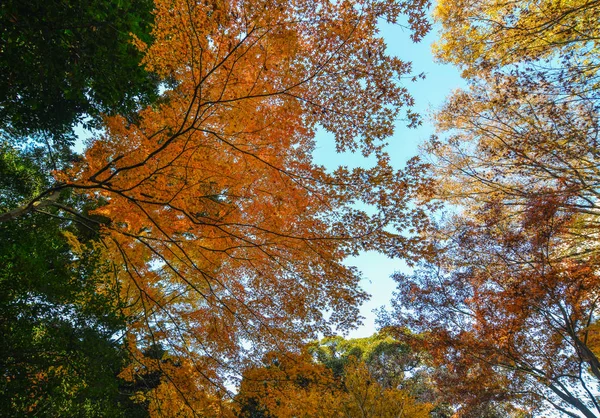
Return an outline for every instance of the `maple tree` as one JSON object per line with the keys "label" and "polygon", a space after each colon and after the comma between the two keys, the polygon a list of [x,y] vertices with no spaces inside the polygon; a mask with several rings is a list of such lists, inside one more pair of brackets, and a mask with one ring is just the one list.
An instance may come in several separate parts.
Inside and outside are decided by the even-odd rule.
{"label": "maple tree", "polygon": [[393,315],[384,318],[389,325],[406,326],[427,336],[413,343],[432,354],[437,371],[438,383],[466,417],[486,404],[513,405],[535,415],[549,406],[568,416],[595,416],[599,413],[595,389],[598,385],[596,335],[598,281],[597,246],[597,147],[598,126],[596,25],[589,23],[599,11],[597,1],[559,2],[466,2],[449,0],[439,3],[435,13],[443,26],[442,38],[436,49],[439,59],[459,65],[468,81],[467,88],[455,92],[435,117],[439,133],[423,147],[431,159],[430,174],[438,183],[433,193],[422,197],[447,203],[449,213],[423,236],[437,249],[424,259],[414,274],[397,274],[398,289]]}
{"label": "maple tree", "polygon": [[[126,348],[134,359],[120,376],[133,382],[141,375],[161,377],[159,385],[139,395],[154,415],[211,416],[227,413],[227,379],[237,374],[243,365],[268,351],[316,336],[317,332],[348,329],[357,317],[357,304],[367,296],[358,288],[359,272],[342,264],[344,258],[366,248],[393,254],[418,252],[420,241],[388,232],[425,222],[425,217],[408,206],[408,195],[422,186],[413,176],[422,169],[415,160],[403,172],[392,169],[384,147],[403,106],[412,106],[412,98],[400,82],[410,71],[410,64],[385,54],[385,44],[376,32],[379,18],[394,22],[406,14],[416,41],[430,29],[425,14],[427,1],[396,2],[373,0],[331,3],[326,1],[155,1],[153,43],[134,38],[147,70],[170,82],[158,102],[138,112],[135,117],[106,116],[104,133],[91,140],[83,158],[66,169],[54,171],[56,183],[8,208],[0,217],[0,222],[12,222],[29,214],[58,210],[61,217],[94,226],[99,232],[107,256],[115,265],[122,314],[128,319]],[[374,167],[328,171],[312,162],[316,130],[321,128],[333,133],[339,150],[357,151],[376,160]],[[84,201],[95,202],[91,211],[66,199],[69,191],[80,195]],[[409,124],[419,123],[416,115],[409,110],[404,114]],[[146,355],[150,347],[158,347],[161,358]],[[367,204],[370,210],[358,209],[357,203]]]}
{"label": "maple tree", "polygon": [[597,311],[597,256],[593,255],[584,260],[570,257],[558,258],[564,244],[558,237],[572,219],[555,210],[539,213],[535,207],[526,215],[518,216],[503,209],[504,205],[499,201],[494,207],[480,211],[477,217],[456,216],[443,227],[450,238],[444,241],[443,253],[411,275],[397,274],[398,291],[395,295],[394,310],[390,323],[405,324],[427,336],[413,342],[431,354],[438,372],[438,384],[446,388],[444,392],[467,412],[484,402],[513,402],[533,412],[543,407],[546,401],[566,415],[579,416],[574,410],[590,418],[599,412],[593,389],[599,380],[596,370],[598,360],[592,344]]}

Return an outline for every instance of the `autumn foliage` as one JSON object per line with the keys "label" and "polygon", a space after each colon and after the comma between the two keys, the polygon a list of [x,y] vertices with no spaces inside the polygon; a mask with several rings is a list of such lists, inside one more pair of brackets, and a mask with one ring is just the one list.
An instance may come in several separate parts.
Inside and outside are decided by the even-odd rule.
{"label": "autumn foliage", "polygon": [[[421,185],[408,174],[419,169],[416,162],[404,171],[394,171],[383,147],[402,108],[412,104],[411,95],[397,82],[410,71],[410,64],[386,55],[384,42],[377,34],[377,20],[396,21],[402,14],[409,14],[415,40],[428,31],[422,3],[377,1],[340,2],[288,1],[156,1],[152,45],[135,38],[136,46],[145,53],[144,67],[166,81],[161,100],[139,111],[135,117],[114,116],[105,118],[105,131],[91,141],[81,161],[54,176],[60,182],[34,200],[39,201],[68,188],[99,205],[86,216],[65,205],[59,206],[66,214],[96,220],[104,246],[118,276],[120,306],[128,319],[127,347],[134,360],[120,375],[133,383],[138,375],[160,374],[160,385],[139,396],[150,405],[151,413],[196,416],[219,415],[221,401],[227,395],[226,382],[237,375],[243,365],[264,353],[335,329],[346,330],[357,318],[357,306],[366,296],[358,287],[359,273],[341,262],[359,250],[375,249],[392,255],[417,251],[419,242],[387,232],[386,227],[402,228],[423,222],[423,217],[406,206],[412,189]],[[311,162],[317,128],[333,132],[339,150],[359,151],[376,159],[374,167],[329,171]],[[166,350],[161,358],[149,357],[143,353],[155,345]],[[417,124],[417,115],[406,111],[409,124]],[[370,210],[358,209],[357,203],[367,204]]]}
{"label": "autumn foliage", "polygon": [[[328,338],[305,346],[300,354],[270,353],[264,357],[262,366],[251,368],[244,373],[239,392],[235,399],[240,417],[332,417],[413,418],[428,417],[434,406],[429,391],[434,390],[418,378],[419,372],[410,377],[404,372],[414,371],[419,363],[414,353],[408,353],[407,347],[388,337],[376,334],[369,338],[348,340],[338,337]],[[384,365],[380,363],[393,358],[393,365]]]}
{"label": "autumn foliage", "polygon": [[[0,67],[6,70],[0,108],[7,120],[0,125],[0,329],[2,333],[0,397],[8,399],[0,411],[5,415],[205,417],[543,417],[551,409],[567,417],[600,415],[599,205],[598,0],[499,1],[439,0],[433,14],[442,32],[433,49],[438,60],[460,67],[466,86],[452,93],[431,118],[438,132],[422,145],[422,154],[397,170],[385,144],[399,119],[413,128],[423,122],[403,81],[413,76],[410,62],[389,55],[378,26],[383,21],[405,26],[414,42],[429,33],[428,0],[387,0],[174,0],[58,3],[8,3],[0,7]],[[334,336],[357,325],[359,304],[369,296],[360,287],[361,272],[345,263],[348,257],[371,250],[402,259],[414,270],[395,273],[397,288],[390,311],[379,314],[385,333],[353,341]],[[321,133],[331,134],[338,150],[365,156],[363,167],[321,166],[313,161]],[[72,148],[76,122],[99,128],[78,156]],[[31,10],[46,11],[40,19],[27,18]]]}
{"label": "autumn foliage", "polygon": [[395,274],[398,285],[393,315],[382,318],[389,325],[407,326],[427,337],[414,339],[412,343],[432,354],[437,370],[437,380],[463,416],[472,416],[484,405],[510,404],[530,414],[543,414],[551,407],[565,416],[596,416],[600,411],[596,391],[599,379],[596,334],[598,315],[598,271],[597,220],[598,148],[597,53],[595,16],[600,12],[596,1],[487,2],[444,1],[439,4],[435,13],[444,30],[435,50],[440,59],[461,66],[468,87],[455,92],[435,116],[438,132],[423,148],[431,162],[430,176],[438,182],[433,197],[448,205],[446,214],[436,217],[436,225],[424,236],[438,249],[411,274]]}

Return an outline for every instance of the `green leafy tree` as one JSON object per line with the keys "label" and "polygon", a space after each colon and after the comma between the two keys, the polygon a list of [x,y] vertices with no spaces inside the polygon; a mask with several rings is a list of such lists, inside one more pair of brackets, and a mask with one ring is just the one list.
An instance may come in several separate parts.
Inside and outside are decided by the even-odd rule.
{"label": "green leafy tree", "polygon": [[[0,416],[7,417],[37,416],[58,417],[139,417],[147,415],[144,406],[134,404],[129,398],[141,388],[132,388],[117,376],[129,359],[120,338],[125,330],[126,318],[122,317],[114,295],[115,291],[111,266],[104,261],[102,246],[93,240],[95,234],[90,225],[77,224],[50,211],[46,215],[37,213],[0,225],[0,332],[2,343],[0,347]],[[45,176],[28,156],[6,147],[0,152],[0,206],[10,208],[37,191],[46,181]]]}
{"label": "green leafy tree", "polygon": [[150,42],[153,2],[149,0],[124,0],[28,1],[6,0],[0,6],[0,118],[4,135],[21,138],[45,132],[47,136],[44,141],[68,142],[73,140],[72,127],[86,116],[98,117],[102,113],[110,114],[117,113],[128,114],[157,97],[157,78],[144,70],[140,63],[143,54],[132,44],[132,35],[145,42]]}

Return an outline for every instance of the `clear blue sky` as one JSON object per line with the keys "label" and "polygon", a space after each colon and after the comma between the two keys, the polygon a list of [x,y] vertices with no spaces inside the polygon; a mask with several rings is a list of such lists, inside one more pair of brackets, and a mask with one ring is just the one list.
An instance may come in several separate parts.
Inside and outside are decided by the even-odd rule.
{"label": "clear blue sky", "polygon": [[[437,109],[451,91],[464,85],[457,69],[451,66],[435,63],[431,51],[431,45],[435,40],[437,35],[435,30],[417,45],[410,40],[408,31],[396,25],[383,24],[380,28],[388,46],[388,53],[413,63],[413,71],[415,75],[424,72],[427,78],[406,84],[416,101],[414,109],[424,117],[423,125],[416,129],[408,129],[399,122],[394,136],[389,140],[389,151],[394,167],[401,168],[407,160],[418,153],[418,145],[433,133],[433,127],[426,117],[431,110]],[[369,336],[376,331],[374,310],[384,305],[388,305],[396,285],[390,277],[394,271],[407,271],[406,265],[400,260],[394,260],[374,252],[368,252],[347,260],[347,264],[356,266],[363,274],[362,287],[373,296],[361,307],[361,313],[364,318],[364,325],[349,334],[353,338]],[[317,148],[314,152],[315,162],[333,168],[332,162],[344,165],[354,166],[368,163],[358,155],[350,154],[336,155],[332,137],[321,132],[317,137]]]}

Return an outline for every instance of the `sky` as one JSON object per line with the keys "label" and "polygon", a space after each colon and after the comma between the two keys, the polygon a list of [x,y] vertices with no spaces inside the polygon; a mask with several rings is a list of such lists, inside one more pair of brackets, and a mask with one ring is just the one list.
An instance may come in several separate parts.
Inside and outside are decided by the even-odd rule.
{"label": "sky", "polygon": [[[418,146],[435,131],[427,118],[428,114],[441,106],[446,96],[456,89],[464,85],[457,69],[452,66],[434,62],[430,47],[437,37],[436,28],[419,43],[414,43],[410,40],[408,31],[397,25],[381,24],[381,32],[388,46],[387,52],[413,64],[413,74],[425,73],[426,79],[406,83],[407,87],[415,99],[414,110],[423,116],[423,125],[415,129],[407,129],[401,122],[397,125],[395,135],[389,139],[389,151],[392,164],[395,168],[402,168],[408,159],[418,154]],[[373,310],[385,305],[389,307],[389,303],[395,288],[395,283],[390,276],[396,271],[409,272],[408,268],[401,260],[389,258],[375,252],[365,252],[358,256],[347,259],[346,263],[357,267],[363,273],[362,287],[373,297],[361,306],[361,314],[364,318],[363,325],[348,334],[350,338],[368,337],[376,331],[375,316]],[[366,162],[359,155],[346,153],[341,155],[336,155],[332,136],[325,133],[317,133],[317,145],[314,155],[315,162],[332,169],[336,167],[331,163],[354,166]]]}

